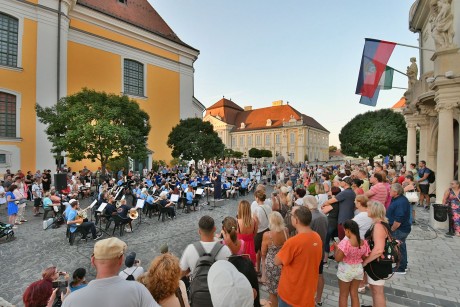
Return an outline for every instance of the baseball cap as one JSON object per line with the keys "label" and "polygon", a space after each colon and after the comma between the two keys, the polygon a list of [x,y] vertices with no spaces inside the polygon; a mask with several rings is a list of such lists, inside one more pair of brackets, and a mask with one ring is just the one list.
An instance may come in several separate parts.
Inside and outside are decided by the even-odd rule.
{"label": "baseball cap", "polygon": [[79,202],[75,199],[70,199],[69,204],[71,205],[76,202]]}
{"label": "baseball cap", "polygon": [[124,254],[127,247],[126,243],[121,240],[117,238],[109,238],[97,242],[94,247],[94,253],[93,251],[94,258],[98,260],[113,259],[117,258]]}
{"label": "baseball cap", "polygon": [[352,177],[346,176],[342,178],[342,181],[346,183],[351,186],[353,184],[353,180],[350,178]]}
{"label": "baseball cap", "polygon": [[249,307],[254,305],[253,289],[247,278],[243,274],[239,272],[233,264],[225,260],[219,260],[212,265],[208,273],[208,286],[212,302],[214,306],[221,306],[223,307],[228,306]]}
{"label": "baseball cap", "polygon": [[126,257],[125,262],[126,267],[132,267],[134,264],[136,257],[136,253],[134,252],[129,253]]}

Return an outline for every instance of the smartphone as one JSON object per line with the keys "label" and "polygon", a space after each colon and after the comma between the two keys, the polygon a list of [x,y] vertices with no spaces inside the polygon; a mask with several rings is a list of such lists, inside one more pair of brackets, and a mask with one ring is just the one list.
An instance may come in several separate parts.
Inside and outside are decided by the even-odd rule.
{"label": "smartphone", "polygon": [[334,241],[337,243],[341,242],[340,241],[338,237],[334,237]]}
{"label": "smartphone", "polygon": [[68,285],[68,281],[53,281],[52,283],[52,287],[55,288],[66,288]]}

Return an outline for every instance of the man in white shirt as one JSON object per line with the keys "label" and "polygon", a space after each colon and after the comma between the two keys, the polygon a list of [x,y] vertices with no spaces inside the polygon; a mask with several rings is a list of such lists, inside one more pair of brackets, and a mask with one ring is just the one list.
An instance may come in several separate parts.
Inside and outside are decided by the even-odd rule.
{"label": "man in white shirt", "polygon": [[123,270],[119,273],[119,276],[127,280],[137,280],[138,277],[144,273],[144,269],[143,268],[140,264],[140,260],[136,259],[136,254],[135,252],[131,252],[131,253],[127,255],[125,260],[125,264],[127,268]]}
{"label": "man in white shirt", "polygon": [[145,286],[138,282],[128,281],[118,276],[121,267],[124,260],[124,254],[126,250],[126,243],[117,238],[113,237],[111,238],[99,241],[95,244],[93,254],[91,257],[91,264],[95,267],[97,272],[96,279],[91,281],[87,286],[77,291],[72,292],[63,302],[63,307],[77,307],[81,306],[90,307],[99,307],[103,306],[124,307],[128,306],[133,307],[160,307]]}
{"label": "man in white shirt", "polygon": [[[216,230],[214,219],[211,217],[206,215],[201,217],[198,224],[199,227],[200,241],[201,244],[206,253],[210,253],[213,248],[216,244],[222,244],[214,240],[216,239],[214,234]],[[189,244],[185,249],[180,260],[180,267],[182,271],[183,276],[190,274],[193,276],[194,270],[196,266],[198,260],[200,256],[197,251],[193,244]],[[219,251],[216,256],[215,260],[227,260],[231,253],[228,247],[224,245]]]}

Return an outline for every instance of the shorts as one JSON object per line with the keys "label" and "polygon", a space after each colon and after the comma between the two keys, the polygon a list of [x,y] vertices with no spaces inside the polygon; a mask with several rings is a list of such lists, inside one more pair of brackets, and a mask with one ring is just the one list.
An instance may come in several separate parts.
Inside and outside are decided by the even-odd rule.
{"label": "shorts", "polygon": [[338,279],[344,282],[350,282],[353,280],[363,280],[364,272],[363,267],[361,263],[355,264],[348,264],[343,262],[339,262],[337,273],[337,275]]}
{"label": "shorts", "polygon": [[370,285],[379,286],[384,286],[385,282],[385,279],[377,280],[373,280],[369,275],[367,276],[368,282]]}
{"label": "shorts", "polygon": [[41,198],[34,198],[34,207],[39,207],[41,204]]}
{"label": "shorts", "polygon": [[429,184],[419,184],[420,192],[422,194],[428,195],[429,193]]}
{"label": "shorts", "polygon": [[256,234],[254,238],[255,250],[256,253],[261,250],[261,247],[263,238],[263,234],[269,230],[270,229],[267,229],[261,232]]}

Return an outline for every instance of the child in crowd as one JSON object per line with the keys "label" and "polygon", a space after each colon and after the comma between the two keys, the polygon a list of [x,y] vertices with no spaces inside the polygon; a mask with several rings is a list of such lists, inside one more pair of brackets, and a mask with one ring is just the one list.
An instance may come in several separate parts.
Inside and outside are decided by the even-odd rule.
{"label": "child in crowd", "polygon": [[339,307],[346,307],[347,305],[348,297],[349,293],[351,297],[352,307],[359,306],[358,288],[360,282],[363,278],[363,270],[362,261],[367,257],[370,252],[370,250],[366,240],[362,240],[360,237],[358,224],[352,220],[348,220],[343,223],[346,238],[343,239],[337,246],[335,254],[335,260],[339,262],[337,274],[339,281]]}
{"label": "child in crowd", "polygon": [[86,269],[82,268],[77,268],[73,273],[72,280],[69,285],[70,291],[73,292],[87,286],[87,283],[85,279],[86,273]]}

